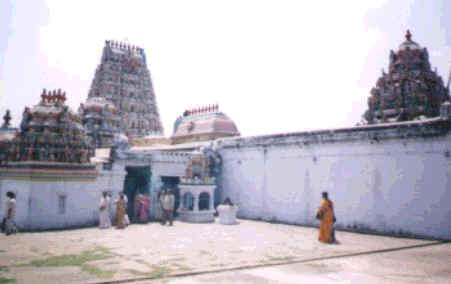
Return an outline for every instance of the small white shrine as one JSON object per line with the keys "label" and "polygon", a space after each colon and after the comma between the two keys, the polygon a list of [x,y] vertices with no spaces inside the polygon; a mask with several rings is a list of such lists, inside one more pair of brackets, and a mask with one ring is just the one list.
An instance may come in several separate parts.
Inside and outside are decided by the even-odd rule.
{"label": "small white shrine", "polygon": [[209,176],[208,172],[209,162],[208,158],[199,153],[191,156],[186,172],[185,177],[181,178],[181,183],[179,184],[180,194],[180,198],[181,198],[177,212],[179,215],[179,220],[181,221],[199,223],[214,222],[214,212],[215,214],[214,206],[215,178]]}

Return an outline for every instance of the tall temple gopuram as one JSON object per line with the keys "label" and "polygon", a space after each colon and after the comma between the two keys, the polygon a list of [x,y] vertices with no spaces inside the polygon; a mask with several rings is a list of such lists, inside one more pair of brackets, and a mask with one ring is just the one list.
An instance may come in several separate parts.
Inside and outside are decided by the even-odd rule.
{"label": "tall temple gopuram", "polygon": [[445,87],[442,78],[438,75],[436,71],[432,71],[429,59],[428,50],[412,40],[412,35],[408,29],[405,38],[407,39],[401,44],[396,52],[390,50],[389,67],[388,73],[382,71],[382,75],[377,81],[376,85],[371,91],[371,95],[368,99],[368,109],[364,115],[365,120],[370,124],[385,122],[389,122],[413,120],[423,117],[434,117],[439,116],[441,104],[449,99],[449,86]]}
{"label": "tall temple gopuram", "polygon": [[164,131],[160,118],[149,70],[147,66],[146,56],[142,48],[123,43],[112,41],[105,41],[101,62],[98,66],[88,95],[88,99],[95,97],[102,97],[113,104],[119,112],[121,122],[119,129],[122,132],[131,137],[143,137],[151,134],[158,135],[163,135]]}

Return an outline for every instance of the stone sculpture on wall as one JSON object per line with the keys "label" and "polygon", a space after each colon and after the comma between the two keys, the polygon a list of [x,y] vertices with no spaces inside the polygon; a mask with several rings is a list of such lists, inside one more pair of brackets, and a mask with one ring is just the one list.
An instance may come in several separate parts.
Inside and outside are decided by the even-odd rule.
{"label": "stone sculpture on wall", "polygon": [[220,172],[221,162],[220,156],[214,151],[210,148],[202,148],[200,152],[194,152],[189,155],[188,163],[185,171],[185,175],[182,179],[182,183],[215,183],[215,181]]}
{"label": "stone sculpture on wall", "polygon": [[125,152],[129,150],[130,148],[129,142],[127,136],[126,136],[122,134],[116,134],[114,137],[114,141],[110,151],[110,156],[109,158],[111,162],[113,162],[118,159],[125,159],[126,157]]}
{"label": "stone sculpture on wall", "polygon": [[217,178],[221,172],[222,166],[222,159],[220,155],[213,145],[210,146],[201,148],[201,151],[208,161],[208,176]]}

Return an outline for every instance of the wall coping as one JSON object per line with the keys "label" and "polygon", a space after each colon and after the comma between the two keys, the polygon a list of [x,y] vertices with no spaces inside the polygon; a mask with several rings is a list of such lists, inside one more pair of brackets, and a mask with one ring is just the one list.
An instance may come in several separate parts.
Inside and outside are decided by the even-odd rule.
{"label": "wall coping", "polygon": [[450,132],[451,126],[451,120],[439,117],[418,121],[411,121],[370,125],[330,129],[295,132],[254,136],[246,137],[223,138],[216,141],[219,148],[261,147],[276,146],[295,144],[307,145],[312,144],[358,141],[380,142],[380,140],[428,137],[443,136]]}

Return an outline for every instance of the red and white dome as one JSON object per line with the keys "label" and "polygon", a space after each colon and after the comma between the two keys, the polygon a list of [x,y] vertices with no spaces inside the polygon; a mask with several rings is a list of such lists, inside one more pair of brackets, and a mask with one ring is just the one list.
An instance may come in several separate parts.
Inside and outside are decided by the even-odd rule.
{"label": "red and white dome", "polygon": [[197,141],[213,139],[221,137],[238,136],[240,135],[235,123],[225,114],[221,112],[206,112],[197,114],[183,116],[179,118],[176,124],[172,138],[178,140],[185,138],[190,140],[197,140]]}

